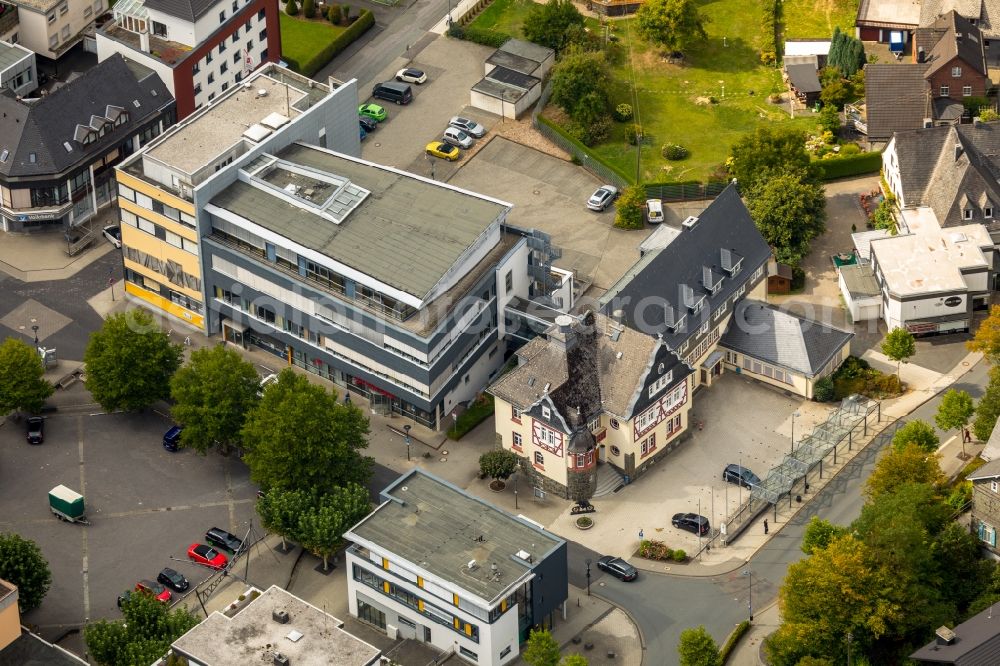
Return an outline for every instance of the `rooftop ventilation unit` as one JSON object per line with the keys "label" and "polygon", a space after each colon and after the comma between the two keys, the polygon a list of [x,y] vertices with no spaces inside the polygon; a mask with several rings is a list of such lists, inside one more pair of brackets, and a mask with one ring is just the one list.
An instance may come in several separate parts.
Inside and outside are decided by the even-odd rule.
{"label": "rooftop ventilation unit", "polygon": [[303,633],[293,629],[293,630],[289,632],[286,636],[287,639],[294,643],[298,641],[303,637]]}
{"label": "rooftop ventilation unit", "polygon": [[268,94],[268,90],[264,88],[261,88],[257,90],[256,97],[259,98],[266,97]]}
{"label": "rooftop ventilation unit", "polygon": [[943,625],[936,630],[937,642],[938,645],[950,645],[954,643],[956,638],[954,631]]}
{"label": "rooftop ventilation unit", "polygon": [[276,622],[280,624],[286,624],[290,621],[290,617],[286,610],[277,609],[272,612],[272,619]]}
{"label": "rooftop ventilation unit", "polygon": [[467,563],[467,568],[471,571],[475,570],[478,566],[476,561],[477,560],[473,559]]}
{"label": "rooftop ventilation unit", "polygon": [[285,655],[279,652],[275,652],[273,656],[273,664],[276,666],[289,666],[290,662],[289,658]]}
{"label": "rooftop ventilation unit", "polygon": [[531,563],[532,561],[532,557],[530,553],[522,549],[518,551],[515,555],[518,558],[526,562]]}
{"label": "rooftop ventilation unit", "polygon": [[289,123],[291,119],[277,112],[272,112],[259,122],[260,124],[272,129],[277,129]]}

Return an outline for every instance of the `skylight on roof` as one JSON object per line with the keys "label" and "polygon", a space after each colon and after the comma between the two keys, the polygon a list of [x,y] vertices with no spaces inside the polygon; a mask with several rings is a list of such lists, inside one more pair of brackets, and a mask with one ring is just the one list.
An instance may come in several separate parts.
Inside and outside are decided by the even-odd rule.
{"label": "skylight on roof", "polygon": [[136,108],[140,108],[141,106],[140,102],[136,99],[137,100],[133,100],[133,104],[135,107]]}
{"label": "skylight on roof", "polygon": [[33,153],[29,153],[29,162],[31,163],[35,163],[37,162],[37,158],[36,153],[32,152]]}
{"label": "skylight on roof", "polygon": [[63,141],[63,146],[67,153],[69,153],[73,151],[73,149],[71,145],[68,141]]}
{"label": "skylight on roof", "polygon": [[0,163],[5,163],[7,160],[9,156],[9,150],[7,149],[3,149],[2,153],[0,153]]}

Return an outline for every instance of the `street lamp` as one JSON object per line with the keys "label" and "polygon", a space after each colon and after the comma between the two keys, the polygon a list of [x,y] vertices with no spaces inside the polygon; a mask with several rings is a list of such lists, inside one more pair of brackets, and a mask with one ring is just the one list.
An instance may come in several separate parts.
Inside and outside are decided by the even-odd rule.
{"label": "street lamp", "polygon": [[748,577],[748,611],[749,621],[753,622],[752,593],[752,572],[750,568],[750,564],[748,559],[746,568],[743,572],[744,575]]}
{"label": "street lamp", "polygon": [[517,483],[518,477],[516,473],[514,476],[514,487],[513,494],[514,492],[515,510],[519,509],[518,508],[518,496]]}
{"label": "street lamp", "polygon": [[410,446],[411,442],[409,433],[412,426],[408,424],[403,426],[404,432],[405,442],[407,449],[407,461],[411,461],[410,450]]}
{"label": "street lamp", "polygon": [[587,594],[588,598],[591,595],[590,588],[591,572],[590,568],[591,564],[591,560],[592,559],[588,558],[585,560],[587,568],[586,570],[587,590]]}
{"label": "street lamp", "polygon": [[794,430],[795,418],[801,416],[800,412],[797,411],[792,413],[791,430],[791,453],[794,454],[795,443]]}
{"label": "street lamp", "polygon": [[34,334],[34,343],[37,347],[39,341],[37,334],[39,327],[36,322],[37,320],[34,318],[31,319],[32,325],[31,327]]}

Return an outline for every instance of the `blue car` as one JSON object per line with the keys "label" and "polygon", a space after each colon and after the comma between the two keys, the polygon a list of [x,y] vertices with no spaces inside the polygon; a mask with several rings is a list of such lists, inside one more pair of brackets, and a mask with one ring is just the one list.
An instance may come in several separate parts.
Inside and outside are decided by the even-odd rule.
{"label": "blue car", "polygon": [[179,450],[182,427],[180,426],[172,426],[165,434],[163,438],[163,448],[170,452],[175,452]]}

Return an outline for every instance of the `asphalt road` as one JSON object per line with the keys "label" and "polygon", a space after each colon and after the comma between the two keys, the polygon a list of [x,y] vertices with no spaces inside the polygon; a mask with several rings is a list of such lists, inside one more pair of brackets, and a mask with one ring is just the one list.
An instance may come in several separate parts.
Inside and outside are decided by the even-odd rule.
{"label": "asphalt road", "polygon": [[[753,608],[762,608],[774,601],[789,565],[805,556],[799,548],[805,527],[814,514],[841,526],[848,524],[859,516],[863,504],[862,489],[874,466],[878,453],[891,439],[886,435],[845,467],[834,480],[812,498],[807,506],[750,559],[750,577],[741,570],[715,577],[697,578],[642,572],[637,583],[626,583],[592,570],[591,584],[594,592],[627,610],[641,629],[645,651],[644,664],[651,666],[676,663],[676,650],[681,630],[702,624],[721,643],[737,623],[747,618],[752,585]],[[954,384],[954,388],[968,391],[974,398],[980,397],[988,378],[988,366],[981,362]],[[580,586],[581,573],[586,571],[584,558],[597,556],[576,544],[570,544],[570,582]],[[908,419],[921,419],[932,423],[940,399],[938,395],[910,414]],[[955,433],[941,433],[943,443]]]}

